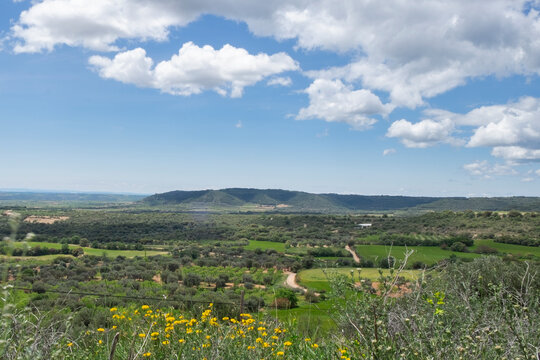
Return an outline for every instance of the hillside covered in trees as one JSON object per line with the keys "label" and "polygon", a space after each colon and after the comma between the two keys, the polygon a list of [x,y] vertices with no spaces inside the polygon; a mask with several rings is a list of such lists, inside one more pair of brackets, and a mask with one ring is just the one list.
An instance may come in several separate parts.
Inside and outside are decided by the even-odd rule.
{"label": "hillside covered in trees", "polygon": [[143,199],[142,203],[153,206],[168,205],[182,206],[193,209],[202,209],[212,207],[228,207],[233,208],[251,206],[266,208],[272,210],[286,212],[304,211],[321,212],[379,211],[411,210],[416,211],[439,210],[449,210],[460,211],[464,210],[483,211],[507,211],[511,210],[528,211],[540,211],[540,197],[504,197],[492,198],[440,197],[422,197],[375,195],[344,195],[331,193],[327,194],[314,194],[305,192],[274,189],[264,189],[230,188],[220,190],[174,191],[153,195]]}

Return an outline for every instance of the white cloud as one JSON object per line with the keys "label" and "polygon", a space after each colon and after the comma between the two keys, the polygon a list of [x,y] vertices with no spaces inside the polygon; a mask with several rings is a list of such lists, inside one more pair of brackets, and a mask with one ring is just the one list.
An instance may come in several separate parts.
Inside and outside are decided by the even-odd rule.
{"label": "white cloud", "polygon": [[454,141],[451,135],[454,129],[454,125],[451,120],[446,119],[439,121],[435,121],[430,119],[426,119],[414,124],[404,119],[402,119],[392,123],[387,132],[386,136],[400,138],[402,143],[407,147],[414,148],[425,148],[443,142],[450,143]]}
{"label": "white cloud", "polygon": [[236,128],[242,128],[243,126],[243,124],[241,120],[239,120],[235,125]]}
{"label": "white cloud", "polygon": [[388,148],[390,149],[385,149],[383,152],[383,156],[386,156],[392,154],[396,152],[396,150],[392,148]]}
{"label": "white cloud", "polygon": [[[401,138],[403,143],[409,147],[426,147],[439,143],[449,143],[455,145],[465,145],[469,147],[491,147],[493,156],[510,161],[535,161],[540,160],[540,98],[525,97],[517,101],[501,105],[483,106],[475,109],[465,114],[454,113],[438,109],[427,109],[422,113],[428,118],[414,124],[406,120],[400,120],[393,123],[388,130],[387,136]],[[470,137],[466,139],[466,132],[473,132]]]}
{"label": "white cloud", "polygon": [[152,59],[146,56],[146,51],[140,47],[136,49],[119,53],[112,59],[101,56],[93,56],[89,58],[89,62],[94,68],[98,70],[100,76],[107,79],[113,79],[124,83],[133,84],[142,87],[153,87],[154,77],[152,68],[154,63]]}
{"label": "white cloud", "polygon": [[15,52],[39,52],[44,50],[51,51],[58,45],[81,46],[94,50],[103,51],[119,50],[115,42],[120,39],[132,39],[165,41],[168,37],[168,27],[176,25],[185,25],[197,15],[188,13],[183,14],[177,11],[170,11],[172,6],[166,6],[165,1],[156,1],[153,5],[151,2],[123,0],[116,1],[102,0],[85,1],[81,0],[45,0],[34,4],[29,10],[22,12],[18,20],[12,28],[12,36],[19,41],[14,48]]}
{"label": "white cloud", "polygon": [[500,147],[494,147],[492,151],[492,155],[496,157],[502,158],[507,160],[526,161],[536,161],[540,160],[540,149],[528,149],[517,146],[502,146]]}
{"label": "white cloud", "polygon": [[491,178],[495,175],[499,176],[502,175],[516,175],[517,171],[512,167],[512,164],[490,164],[486,160],[482,161],[478,161],[468,164],[467,164],[462,167],[472,175],[479,176],[485,178]]}
{"label": "white cloud", "polygon": [[539,169],[535,171],[536,175],[540,176],[540,169]]}
{"label": "white cloud", "polygon": [[475,131],[468,144],[469,147],[486,146],[520,146],[528,148],[533,147],[540,148],[540,99],[529,97],[525,97],[515,103],[510,103],[506,105],[500,105],[483,107],[472,111],[464,117],[465,122],[482,123]]}
{"label": "white cloud", "polygon": [[323,132],[319,133],[316,134],[316,137],[319,138],[323,138],[329,136],[329,132],[327,128],[325,128]]}
{"label": "white cloud", "polygon": [[11,38],[15,43],[15,52],[29,52],[50,51],[59,45],[78,46],[101,51],[118,50],[119,40],[128,39],[138,41],[163,41],[168,39],[170,29],[189,24],[203,14],[211,14],[246,23],[251,31],[258,36],[271,36],[277,39],[295,39],[298,47],[305,49],[319,49],[356,54],[356,58],[349,65],[314,74],[314,78],[339,79],[366,90],[387,92],[393,104],[412,108],[424,104],[425,100],[463,84],[470,78],[492,75],[503,76],[514,74],[540,74],[540,17],[536,8],[529,9],[530,0],[454,1],[441,0],[408,2],[399,0],[373,1],[290,0],[286,2],[275,0],[262,1],[232,0],[213,1],[207,0],[116,0],[44,0],[36,3],[22,13],[11,29]]}
{"label": "white cloud", "polygon": [[378,96],[366,89],[354,90],[351,87],[344,84],[339,80],[332,80],[316,79],[305,91],[309,96],[310,103],[308,107],[300,109],[296,118],[301,120],[317,118],[330,122],[341,122],[349,124],[353,128],[359,130],[367,129],[377,121],[373,116],[378,114],[383,115],[387,115],[393,108],[389,105],[382,103]]}
{"label": "white cloud", "polygon": [[252,85],[269,76],[284,72],[298,69],[297,63],[285,53],[279,53],[271,55],[263,54],[251,55],[244,49],[234,47],[228,44],[217,50],[210,46],[199,47],[191,42],[183,44],[178,54],[172,56],[170,60],[162,61],[153,68],[153,60],[146,56],[145,50],[141,48],[119,53],[112,59],[101,56],[91,56],[89,62],[98,72],[101,77],[139,86],[155,88],[169,94],[186,96],[200,93],[207,90],[213,90],[224,96],[238,97],[242,96],[244,87]]}
{"label": "white cloud", "polygon": [[287,87],[291,85],[292,85],[292,81],[290,77],[275,77],[268,80],[267,85],[272,85],[283,86]]}

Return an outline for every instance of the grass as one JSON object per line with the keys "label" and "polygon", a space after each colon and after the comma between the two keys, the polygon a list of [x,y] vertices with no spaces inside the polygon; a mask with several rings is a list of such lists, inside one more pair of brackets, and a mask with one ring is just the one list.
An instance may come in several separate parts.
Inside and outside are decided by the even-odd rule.
{"label": "grass", "polygon": [[[435,264],[439,261],[448,258],[453,254],[462,258],[475,258],[483,255],[472,252],[467,253],[444,250],[436,246],[409,246],[369,245],[358,245],[356,248],[357,254],[362,257],[373,260],[376,264],[380,259],[390,255],[394,257],[398,260],[404,259],[404,253],[408,250],[415,250],[409,259],[409,265],[417,261],[421,261],[427,265],[431,265]],[[486,245],[496,249],[501,253],[507,253],[517,255],[525,255],[532,254],[533,256],[540,257],[540,247],[532,247],[519,245],[499,243],[492,240],[475,240],[474,245],[469,250],[474,251],[480,245]]]}
{"label": "grass", "polygon": [[267,241],[264,241],[250,240],[248,245],[244,246],[244,249],[249,250],[261,249],[262,250],[272,249],[277,251],[278,252],[285,252],[285,244],[283,243]]}
{"label": "grass", "polygon": [[332,307],[331,301],[323,301],[316,304],[304,302],[300,302],[299,307],[287,310],[282,310],[268,309],[266,314],[272,317],[276,317],[280,322],[296,328],[301,332],[314,338],[318,338],[327,336],[329,332],[336,329],[336,323],[331,313]]}
{"label": "grass", "polygon": [[[299,283],[308,288],[318,291],[330,291],[331,287],[329,281],[329,277],[340,275],[345,275],[350,276],[352,270],[355,282],[359,280],[357,268],[330,268],[328,269],[315,269],[303,270],[297,274],[297,279]],[[368,279],[374,281],[380,278],[379,269],[371,268],[362,268],[360,274],[361,278]],[[420,273],[420,270],[406,270],[400,275],[409,280],[415,280]],[[389,275],[389,269],[383,269],[383,275]]]}
{"label": "grass", "polygon": [[381,259],[390,255],[396,258],[397,261],[404,259],[404,253],[408,250],[413,250],[414,252],[410,257],[408,261],[411,264],[416,261],[420,261],[428,265],[434,264],[441,260],[448,258],[453,254],[458,257],[467,258],[473,258],[481,256],[480,254],[472,253],[464,253],[445,250],[435,246],[407,246],[371,245],[358,245],[356,248],[357,255],[372,260],[376,263]]}
{"label": "grass", "polygon": [[[168,253],[164,251],[159,251],[149,250],[145,251],[137,250],[118,250],[96,249],[87,247],[83,247],[85,255],[101,256],[105,254],[110,257],[125,256],[123,257],[132,258],[138,256],[145,257],[143,256],[165,255]],[[14,246],[20,248],[24,247],[26,245],[32,247],[41,246],[39,247],[46,248],[61,249],[62,245],[58,243],[42,242],[13,242]],[[19,257],[24,258],[53,259],[59,255],[43,255],[45,256],[27,257]],[[78,248],[80,246],[71,244],[69,246],[70,249]]]}
{"label": "grass", "polygon": [[537,257],[540,257],[540,247],[534,247],[519,245],[512,244],[498,243],[493,240],[476,240],[475,245],[471,248],[473,251],[480,245],[485,245],[497,249],[500,253],[504,253],[517,255],[521,255],[525,256],[530,254]]}

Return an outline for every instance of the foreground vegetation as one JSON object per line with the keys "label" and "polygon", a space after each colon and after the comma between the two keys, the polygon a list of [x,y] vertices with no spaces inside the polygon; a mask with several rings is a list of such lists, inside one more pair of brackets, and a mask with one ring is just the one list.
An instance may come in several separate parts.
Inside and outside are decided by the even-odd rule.
{"label": "foreground vegetation", "polygon": [[69,313],[58,309],[42,312],[29,308],[17,308],[16,294],[6,286],[3,291],[0,348],[2,358],[127,359],[203,359],[287,358],[292,359],[393,359],[397,358],[412,359],[441,358],[534,359],[540,349],[540,330],[538,326],[540,293],[538,266],[519,262],[505,262],[493,256],[462,264],[450,264],[436,272],[419,276],[411,290],[400,297],[390,297],[399,279],[399,270],[391,270],[378,279],[381,285],[377,293],[365,282],[356,283],[361,274],[335,276],[332,280],[332,307],[328,309],[339,331],[324,335],[311,328],[311,337],[300,333],[293,324],[283,324],[275,319],[271,311],[254,314],[225,314],[211,303],[199,310],[179,311],[172,308],[143,305],[113,306],[104,310],[99,325],[80,327]]}
{"label": "foreground vegetation", "polygon": [[441,358],[530,359],[539,354],[539,240],[540,218],[537,213],[446,212],[407,217],[388,215],[240,214],[185,213],[166,210],[152,211],[114,207],[99,209],[21,208],[19,214],[8,209],[0,220],[0,277],[1,287],[0,359],[42,358],[91,359],[243,359],[248,358],[275,359],[437,359]]}

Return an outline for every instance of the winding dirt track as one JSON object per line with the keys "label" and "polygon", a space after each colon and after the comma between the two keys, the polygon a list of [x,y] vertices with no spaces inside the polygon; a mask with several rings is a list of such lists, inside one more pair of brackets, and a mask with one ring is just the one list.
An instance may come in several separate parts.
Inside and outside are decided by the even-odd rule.
{"label": "winding dirt track", "polygon": [[353,257],[353,258],[356,263],[360,263],[360,259],[354,250],[348,245],[346,245],[345,248],[348,252],[350,252]]}
{"label": "winding dirt track", "polygon": [[292,272],[285,272],[286,275],[287,273],[287,277],[284,284],[291,288],[296,289],[300,289],[304,294],[307,290],[307,289],[303,287],[296,282],[296,273]]}

